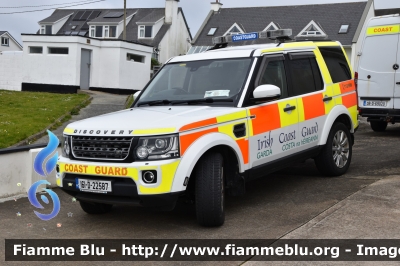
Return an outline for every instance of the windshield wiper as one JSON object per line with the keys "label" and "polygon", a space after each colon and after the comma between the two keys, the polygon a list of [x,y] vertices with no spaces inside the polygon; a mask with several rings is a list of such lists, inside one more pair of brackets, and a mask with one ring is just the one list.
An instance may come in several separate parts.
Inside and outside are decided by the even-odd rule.
{"label": "windshield wiper", "polygon": [[147,101],[139,102],[137,105],[138,107],[142,105],[149,105],[149,106],[153,105],[162,104],[166,105],[171,103],[171,101],[164,99],[166,100],[159,100],[151,101]]}
{"label": "windshield wiper", "polygon": [[190,104],[197,103],[206,103],[223,102],[231,102],[235,101],[231,98],[226,99],[210,98],[204,98],[200,99],[184,100],[175,101],[172,101],[171,104],[172,105],[184,103]]}

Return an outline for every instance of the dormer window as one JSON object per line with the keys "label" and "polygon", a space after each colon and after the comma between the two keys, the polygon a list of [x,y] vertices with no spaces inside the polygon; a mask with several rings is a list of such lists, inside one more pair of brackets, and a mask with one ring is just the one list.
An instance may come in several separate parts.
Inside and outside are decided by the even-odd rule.
{"label": "dormer window", "polygon": [[326,34],[321,27],[317,23],[312,20],[298,35],[299,36],[326,36]]}
{"label": "dormer window", "polygon": [[224,35],[224,36],[229,35],[243,34],[244,32],[241,28],[237,23],[234,23]]}
{"label": "dormer window", "polygon": [[101,26],[96,26],[92,25],[90,26],[89,37],[96,38],[116,38],[117,36],[117,26],[111,26],[107,25]]}
{"label": "dormer window", "polygon": [[1,45],[4,46],[9,46],[9,38],[5,37],[2,37],[1,40]]}
{"label": "dormer window", "polygon": [[51,35],[52,33],[52,25],[42,25],[41,28],[40,33],[42,34]]}
{"label": "dormer window", "polygon": [[272,22],[262,31],[271,31],[280,29],[280,26],[276,24],[273,22]]}
{"label": "dormer window", "polygon": [[152,36],[153,26],[149,26],[141,25],[139,27],[139,38],[152,38]]}

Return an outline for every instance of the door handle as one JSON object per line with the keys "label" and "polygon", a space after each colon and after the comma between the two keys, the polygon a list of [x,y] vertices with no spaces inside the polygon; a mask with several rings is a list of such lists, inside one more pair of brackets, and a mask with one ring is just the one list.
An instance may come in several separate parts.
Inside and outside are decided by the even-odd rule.
{"label": "door handle", "polygon": [[326,96],[323,98],[323,102],[328,102],[332,100],[334,98]]}
{"label": "door handle", "polygon": [[285,113],[286,112],[292,111],[296,109],[296,106],[289,106],[287,107],[286,107],[283,109]]}
{"label": "door handle", "polygon": [[396,82],[397,85],[400,85],[400,82]]}

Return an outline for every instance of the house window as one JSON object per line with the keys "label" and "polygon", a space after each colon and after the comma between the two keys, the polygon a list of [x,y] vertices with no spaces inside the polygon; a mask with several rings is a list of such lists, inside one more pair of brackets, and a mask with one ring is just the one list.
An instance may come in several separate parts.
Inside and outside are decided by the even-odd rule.
{"label": "house window", "polygon": [[231,35],[239,34],[242,32],[237,28],[239,27],[234,26],[229,32]]}
{"label": "house window", "polygon": [[43,52],[43,47],[29,47],[29,50],[30,54],[42,54]]}
{"label": "house window", "polygon": [[41,26],[40,34],[45,34],[45,26]]}
{"label": "house window", "polygon": [[117,26],[110,26],[109,29],[109,37],[112,38],[116,38],[117,36]]}
{"label": "house window", "polygon": [[224,36],[229,35],[233,35],[240,34],[244,33],[244,32],[237,23],[234,23],[228,30],[224,35]]}
{"label": "house window", "polygon": [[69,48],[63,47],[49,47],[48,49],[48,53],[51,54],[56,54],[65,55],[69,53]]}
{"label": "house window", "polygon": [[133,54],[127,53],[127,60],[129,61],[133,61],[143,63],[145,62],[145,57],[140,55]]}
{"label": "house window", "polygon": [[339,32],[339,34],[344,34],[348,33],[349,27],[349,25],[341,25]]}
{"label": "house window", "polygon": [[45,34],[50,35],[52,34],[52,25],[46,25],[45,28]]}
{"label": "house window", "polygon": [[269,31],[278,30],[280,28],[279,25],[278,25],[273,22],[271,22],[271,23],[267,25],[267,27],[262,31]]}
{"label": "house window", "polygon": [[103,26],[96,26],[95,29],[96,29],[95,33],[95,37],[100,38],[104,37],[103,36]]}
{"label": "house window", "polygon": [[109,38],[109,26],[104,26],[104,38]]}
{"label": "house window", "polygon": [[154,27],[150,26],[146,26],[142,25],[140,26],[139,27],[139,37],[142,38],[152,38],[152,28]]}
{"label": "house window", "polygon": [[218,28],[211,28],[207,35],[209,36],[213,36],[215,33],[217,29]]}
{"label": "house window", "polygon": [[95,26],[91,26],[90,28],[90,32],[89,36],[91,37],[95,37]]}
{"label": "house window", "polygon": [[4,46],[9,46],[9,38],[5,37],[2,37],[1,40],[1,45]]}

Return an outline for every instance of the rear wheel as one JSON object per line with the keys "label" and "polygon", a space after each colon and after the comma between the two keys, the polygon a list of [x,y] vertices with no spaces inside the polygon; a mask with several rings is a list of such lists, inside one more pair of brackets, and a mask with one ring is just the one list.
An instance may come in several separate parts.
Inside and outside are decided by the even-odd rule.
{"label": "rear wheel", "polygon": [[315,158],[315,162],[318,169],[321,173],[327,176],[338,176],[342,175],[346,173],[350,165],[352,156],[352,150],[351,135],[349,129],[342,123],[335,123],[332,128],[329,134],[326,145],[324,146],[319,155]]}
{"label": "rear wheel", "polygon": [[384,121],[371,121],[370,124],[373,131],[378,132],[382,132],[386,130],[388,123]]}
{"label": "rear wheel", "polygon": [[220,153],[210,152],[202,157],[195,169],[196,179],[195,195],[196,209],[196,214],[198,223],[203,226],[220,226],[224,223],[225,217],[224,209],[225,199],[225,191],[223,173],[223,158]]}
{"label": "rear wheel", "polygon": [[91,214],[103,214],[108,212],[111,211],[113,205],[110,204],[96,203],[81,201],[80,202],[81,207],[86,213]]}

